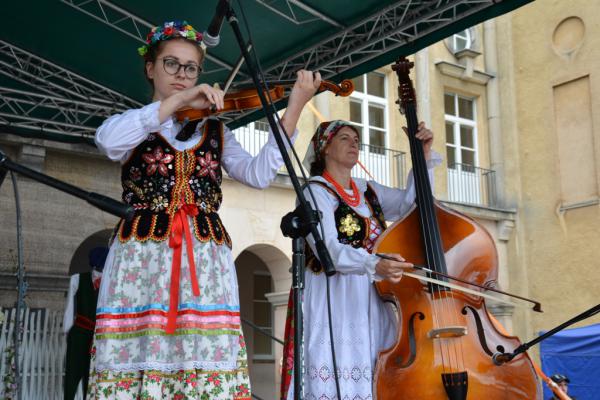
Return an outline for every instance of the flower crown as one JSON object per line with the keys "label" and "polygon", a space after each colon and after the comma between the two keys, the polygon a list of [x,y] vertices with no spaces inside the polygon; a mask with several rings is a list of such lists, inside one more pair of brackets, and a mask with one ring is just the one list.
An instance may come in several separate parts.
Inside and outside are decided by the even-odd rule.
{"label": "flower crown", "polygon": [[193,41],[197,44],[200,45],[202,41],[202,33],[198,32],[190,25],[185,21],[173,21],[171,22],[166,22],[161,26],[156,26],[151,29],[146,38],[146,45],[145,45],[137,49],[140,56],[144,56],[148,51],[151,46],[161,41],[179,37]]}

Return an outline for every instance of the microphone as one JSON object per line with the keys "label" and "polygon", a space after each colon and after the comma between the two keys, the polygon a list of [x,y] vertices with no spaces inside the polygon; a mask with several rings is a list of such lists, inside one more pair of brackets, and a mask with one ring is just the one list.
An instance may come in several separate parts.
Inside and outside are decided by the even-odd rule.
{"label": "microphone", "polygon": [[223,19],[229,10],[229,5],[228,0],[219,0],[216,7],[215,13],[207,29],[203,34],[203,42],[206,47],[214,47],[218,45],[220,41],[219,35],[223,23]]}

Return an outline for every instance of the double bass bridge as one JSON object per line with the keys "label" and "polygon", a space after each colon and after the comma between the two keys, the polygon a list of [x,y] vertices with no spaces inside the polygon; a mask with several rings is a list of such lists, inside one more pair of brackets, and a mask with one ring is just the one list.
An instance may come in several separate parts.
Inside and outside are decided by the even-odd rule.
{"label": "double bass bridge", "polygon": [[466,336],[468,332],[467,326],[450,326],[442,328],[432,329],[426,334],[429,339],[438,339],[455,338],[459,337]]}

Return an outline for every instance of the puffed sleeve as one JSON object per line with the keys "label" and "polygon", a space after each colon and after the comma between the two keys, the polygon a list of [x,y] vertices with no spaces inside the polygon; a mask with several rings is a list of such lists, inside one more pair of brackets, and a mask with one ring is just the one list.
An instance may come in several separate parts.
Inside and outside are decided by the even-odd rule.
{"label": "puffed sleeve", "polygon": [[146,139],[149,133],[153,132],[157,132],[162,129],[169,128],[173,123],[169,117],[161,126],[159,119],[159,115],[160,101],[158,101],[138,109],[131,109],[121,114],[114,115],[105,120],[101,126],[97,129],[95,137],[95,142],[100,151],[108,156],[112,160],[117,161],[125,159],[129,152]]}

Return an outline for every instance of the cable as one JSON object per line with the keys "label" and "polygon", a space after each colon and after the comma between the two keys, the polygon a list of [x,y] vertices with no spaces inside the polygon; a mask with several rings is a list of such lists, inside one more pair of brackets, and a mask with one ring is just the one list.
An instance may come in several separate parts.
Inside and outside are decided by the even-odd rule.
{"label": "cable", "polygon": [[11,177],[15,199],[16,213],[17,235],[17,296],[15,322],[13,334],[15,358],[15,376],[17,396],[18,400],[22,400],[22,386],[20,370],[19,355],[19,347],[21,339],[22,329],[22,324],[20,320],[21,309],[25,307],[24,299],[27,288],[27,284],[25,280],[23,261],[22,223],[19,192],[15,173],[11,170]]}
{"label": "cable", "polygon": [[[309,177],[307,177],[298,155],[289,135],[285,131],[284,140],[286,140],[296,163],[299,167],[300,173],[304,184],[308,189],[309,194],[314,208],[320,212],[310,185],[306,185],[309,180]],[[273,101],[270,94],[268,82],[264,75],[260,60],[256,52],[256,46],[252,45],[252,50],[249,54],[253,57],[259,77],[263,84],[265,89],[265,94],[274,109]],[[249,43],[254,43],[249,29],[249,25],[246,18],[244,10],[239,0],[238,1],[238,5],[240,9],[245,28],[249,39]],[[284,128],[279,115],[276,111],[274,115],[280,128],[284,129]],[[321,236],[324,237],[324,229],[320,224]]]}
{"label": "cable", "polygon": [[331,349],[333,368],[334,378],[338,399],[342,399],[340,387],[339,382],[338,371],[335,353],[334,339],[333,332],[332,321],[332,317],[330,295],[330,281],[329,276],[325,275],[326,279],[327,302],[328,312],[328,320]]}

